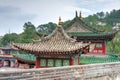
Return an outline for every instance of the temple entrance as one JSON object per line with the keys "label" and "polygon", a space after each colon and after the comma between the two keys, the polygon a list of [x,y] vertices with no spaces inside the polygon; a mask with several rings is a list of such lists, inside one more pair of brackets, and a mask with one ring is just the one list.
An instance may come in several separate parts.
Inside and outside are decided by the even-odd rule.
{"label": "temple entrance", "polygon": [[4,63],[4,67],[10,67],[10,60],[5,60]]}

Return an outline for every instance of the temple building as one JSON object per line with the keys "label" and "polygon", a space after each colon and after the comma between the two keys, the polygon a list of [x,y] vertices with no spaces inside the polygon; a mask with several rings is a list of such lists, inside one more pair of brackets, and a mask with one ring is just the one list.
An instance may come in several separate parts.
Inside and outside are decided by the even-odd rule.
{"label": "temple building", "polygon": [[[107,51],[106,53],[107,49],[106,51],[107,47],[106,46],[107,42],[112,40],[115,36],[117,32],[118,31],[104,32],[99,30],[92,27],[88,25],[84,22],[83,23],[81,11],[78,17],[77,11],[76,10],[76,14],[75,16],[68,24],[63,26],[63,29],[64,27],[66,33],[73,38],[74,38],[78,41],[76,42],[80,42],[82,41],[84,43],[92,42],[90,43],[95,44],[94,50],[93,50],[88,53],[93,54],[101,54],[106,55]],[[40,36],[43,34],[39,32],[38,31],[38,35]],[[47,35],[49,34],[45,34],[45,33],[42,35]]]}
{"label": "temple building", "polygon": [[[88,25],[82,20],[82,16],[81,11],[79,17],[76,11],[76,14],[74,18],[67,24],[62,26],[62,23],[60,17],[59,20],[59,24],[57,28],[50,34],[41,32],[37,32],[37,34],[43,39],[37,41],[33,41],[33,43],[26,44],[14,43],[13,44],[14,46],[20,50],[20,52],[19,54],[15,54],[14,56],[18,61],[19,62],[24,64],[28,64],[31,66],[37,65],[36,66],[36,68],[43,67],[53,67],[64,66],[82,64],[88,64],[101,63],[112,62],[116,62],[120,61],[119,56],[113,53],[109,52],[107,52],[107,48],[106,46],[107,42],[113,40],[117,32],[116,31],[106,32],[101,31],[94,28]],[[82,54],[84,55],[81,55]]]}
{"label": "temple building", "polygon": [[80,63],[79,59],[81,54],[88,53],[90,49],[93,49],[90,46],[91,43],[89,42],[85,43],[81,42],[77,42],[76,39],[74,39],[68,36],[64,30],[62,26],[61,18],[59,18],[58,28],[57,26],[56,29],[49,35],[45,37],[41,37],[43,38],[40,40],[35,41],[32,43],[12,43],[12,45],[20,50],[28,53],[29,54],[33,54],[36,58],[36,63],[35,61],[36,68],[49,67],[67,66],[72,65],[76,65],[80,64]]}
{"label": "temple building", "polygon": [[103,32],[96,29],[88,25],[83,22],[81,13],[81,11],[79,16],[78,16],[76,11],[76,15],[75,17],[69,24],[65,26],[66,28],[65,30],[70,36],[75,37],[78,42],[79,42],[83,41],[84,43],[89,42],[93,43],[94,44],[95,44],[94,50],[93,50],[90,52],[88,53],[95,54],[105,54],[106,56],[106,50],[107,52],[106,47],[107,49],[106,45],[108,41],[110,41],[115,37],[116,31],[108,32]]}

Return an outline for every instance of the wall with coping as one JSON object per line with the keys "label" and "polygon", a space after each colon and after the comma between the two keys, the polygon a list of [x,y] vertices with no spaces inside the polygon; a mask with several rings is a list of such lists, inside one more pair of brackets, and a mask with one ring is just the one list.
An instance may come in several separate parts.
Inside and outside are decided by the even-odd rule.
{"label": "wall with coping", "polygon": [[[24,69],[21,70],[17,69],[19,70],[14,70],[0,71],[0,78],[3,79],[16,79],[14,80],[18,79],[22,79],[20,80],[24,79],[29,80],[34,79],[38,80],[36,79],[45,80],[89,80],[93,78],[93,79],[94,80],[94,78],[98,78],[101,77],[101,80],[103,76],[104,78],[105,76],[106,80],[114,80],[118,75],[120,72],[120,62],[113,62],[115,63],[110,63],[94,64],[82,65],[70,66],[60,67],[50,68],[46,68],[32,69],[28,69],[24,70]],[[110,77],[112,79],[107,79],[106,76]]]}

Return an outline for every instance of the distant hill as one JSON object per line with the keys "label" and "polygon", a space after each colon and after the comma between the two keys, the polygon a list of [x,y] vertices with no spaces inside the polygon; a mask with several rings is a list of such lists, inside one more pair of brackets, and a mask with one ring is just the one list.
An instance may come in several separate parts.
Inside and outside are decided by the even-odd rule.
{"label": "distant hill", "polygon": [[95,14],[91,15],[90,15],[87,17],[83,19],[86,23],[96,28],[97,28],[107,31],[109,31],[113,28],[111,27],[118,26],[120,25],[120,9],[118,10],[113,10],[109,12],[99,12]]}

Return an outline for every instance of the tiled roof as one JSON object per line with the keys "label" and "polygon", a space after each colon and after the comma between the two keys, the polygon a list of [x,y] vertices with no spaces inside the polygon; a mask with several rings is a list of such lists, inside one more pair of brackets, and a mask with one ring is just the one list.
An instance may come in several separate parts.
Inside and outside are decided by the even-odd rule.
{"label": "tiled roof", "polygon": [[[115,37],[115,34],[117,33],[117,31],[113,31],[113,32],[101,32],[101,33],[94,33],[94,32],[67,32],[67,33],[70,36],[82,37],[81,39],[84,40],[85,39],[86,41],[88,37],[88,38],[93,40],[93,37],[94,37],[94,39],[98,39],[99,38],[99,39],[105,39],[109,41],[111,41]],[[43,35],[48,35],[48,34],[43,34]],[[39,36],[41,33],[38,33]],[[84,39],[82,39],[82,38],[84,38]],[[85,38],[84,37],[85,37]],[[85,39],[86,38],[86,39]]]}
{"label": "tiled roof", "polygon": [[87,32],[68,32],[69,35],[76,36],[107,36],[115,34],[117,32],[109,32],[99,33]]}
{"label": "tiled roof", "polygon": [[14,47],[9,44],[3,47],[0,47],[1,50],[16,50],[18,49]]}
{"label": "tiled roof", "polygon": [[19,49],[23,51],[34,53],[39,54],[68,54],[75,53],[79,52],[84,49],[88,46],[89,46],[90,43],[84,43],[76,42],[76,40],[69,37],[65,32],[61,26],[58,27],[54,30],[52,34],[48,35],[48,36],[43,38],[39,41],[32,43],[23,43],[25,44],[17,43],[13,43],[14,46]]}
{"label": "tiled roof", "polygon": [[27,53],[23,54],[19,53],[21,54],[14,54],[14,57],[19,61],[30,63],[35,63],[36,57],[34,55],[30,54],[25,54]]}
{"label": "tiled roof", "polygon": [[65,30],[72,26],[74,23],[78,22],[81,26],[90,31],[96,33],[101,32],[101,31],[92,27],[88,25],[84,22],[77,16],[71,21],[69,22],[71,23],[67,23],[69,24],[62,26],[66,28]]}
{"label": "tiled roof", "polygon": [[[62,27],[64,28],[68,35],[73,36],[81,36],[79,37],[83,36],[82,37],[86,36],[91,37],[104,37],[108,36],[108,39],[109,37],[111,41],[114,37],[116,33],[116,31],[107,32],[103,32],[92,27],[88,25],[84,22],[77,16],[67,24]],[[71,27],[72,26],[72,27],[77,28],[81,26],[88,31],[84,32],[79,31],[79,29],[72,30],[74,29],[72,28],[69,32],[69,28]],[[51,33],[41,32],[36,33],[40,36],[43,35],[48,35]],[[78,24],[77,23],[78,27],[75,27],[75,24],[73,27],[72,25],[75,23],[77,22]],[[79,24],[80,24],[80,25],[79,26]],[[78,31],[75,31],[76,30]]]}

